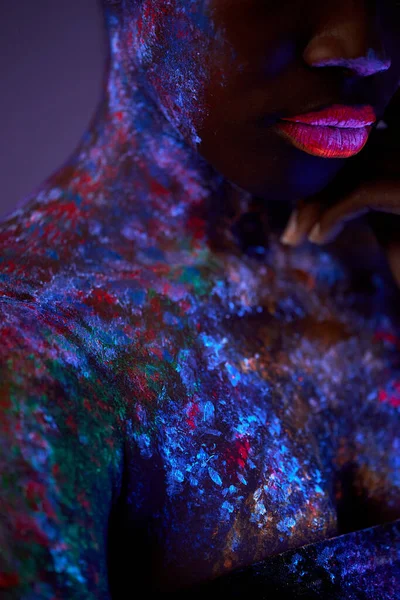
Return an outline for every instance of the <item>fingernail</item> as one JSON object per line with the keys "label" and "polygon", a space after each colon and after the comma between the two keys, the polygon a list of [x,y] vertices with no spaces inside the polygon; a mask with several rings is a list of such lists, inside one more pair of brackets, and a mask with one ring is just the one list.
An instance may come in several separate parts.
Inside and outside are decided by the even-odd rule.
{"label": "fingernail", "polygon": [[322,242],[321,235],[321,230],[320,223],[317,223],[312,229],[308,237],[308,240],[313,243],[317,243],[317,244]]}
{"label": "fingernail", "polygon": [[296,243],[298,235],[298,211],[294,210],[291,215],[289,219],[288,223],[280,239],[280,243],[291,245]]}
{"label": "fingernail", "polygon": [[321,229],[320,223],[317,223],[312,229],[308,237],[308,240],[313,243],[323,245],[332,242],[338,235],[343,230],[345,223],[344,221],[340,221],[334,226],[332,226],[323,233]]}

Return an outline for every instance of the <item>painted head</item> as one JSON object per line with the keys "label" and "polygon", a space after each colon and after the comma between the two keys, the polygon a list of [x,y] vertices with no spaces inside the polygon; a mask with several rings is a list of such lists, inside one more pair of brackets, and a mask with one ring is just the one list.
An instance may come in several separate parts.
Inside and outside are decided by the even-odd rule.
{"label": "painted head", "polygon": [[[161,111],[185,140],[224,177],[250,193],[265,199],[292,200],[315,193],[327,185],[344,165],[348,157],[315,151],[315,143],[302,148],[281,131],[282,119],[336,107],[345,119],[350,117],[346,107],[367,118],[374,114],[378,122],[400,83],[400,47],[397,41],[400,31],[400,5],[393,0],[231,0],[104,0],[107,5],[113,4],[120,20],[125,54],[140,74],[141,81]],[[324,143],[330,148],[337,127]],[[320,129],[314,128],[314,136],[320,136]]]}

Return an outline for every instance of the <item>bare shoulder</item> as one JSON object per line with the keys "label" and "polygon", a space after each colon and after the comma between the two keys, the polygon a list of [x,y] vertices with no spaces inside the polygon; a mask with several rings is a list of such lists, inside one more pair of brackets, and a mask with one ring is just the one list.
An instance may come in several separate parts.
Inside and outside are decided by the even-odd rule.
{"label": "bare shoulder", "polygon": [[11,286],[21,292],[32,293],[43,286],[66,265],[73,255],[75,249],[84,235],[86,226],[82,198],[72,192],[66,187],[48,184],[43,185],[39,191],[28,198],[24,204],[5,217],[0,224],[0,268],[2,288],[6,290]]}

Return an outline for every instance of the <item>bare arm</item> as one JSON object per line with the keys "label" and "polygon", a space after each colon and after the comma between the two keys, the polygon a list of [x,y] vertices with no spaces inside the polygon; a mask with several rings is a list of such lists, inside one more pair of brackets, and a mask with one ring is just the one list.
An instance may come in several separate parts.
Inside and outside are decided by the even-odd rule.
{"label": "bare arm", "polygon": [[107,386],[69,328],[53,315],[46,314],[31,303],[7,301],[0,304],[0,409],[1,413],[0,426],[0,596],[11,600],[68,598],[72,599],[109,598],[106,557],[107,525],[114,494],[117,489],[121,459],[121,445],[116,434],[114,407],[108,404]]}

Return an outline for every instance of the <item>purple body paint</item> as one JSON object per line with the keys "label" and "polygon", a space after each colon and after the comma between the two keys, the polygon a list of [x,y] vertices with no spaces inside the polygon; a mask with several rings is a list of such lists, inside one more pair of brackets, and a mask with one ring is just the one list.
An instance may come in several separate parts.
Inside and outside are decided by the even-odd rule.
{"label": "purple body paint", "polygon": [[[140,19],[129,20],[117,11],[107,14],[111,51],[105,103],[74,157],[19,209],[2,222],[0,232],[1,333],[0,534],[0,589],[6,599],[123,598],[140,583],[157,592],[194,584],[275,555],[355,529],[400,518],[400,405],[399,322],[387,299],[383,280],[376,275],[367,291],[357,292],[350,268],[320,248],[286,249],[278,243],[280,232],[270,231],[268,250],[255,257],[243,253],[227,223],[236,209],[245,210],[250,196],[226,182],[196,153],[197,125],[208,108],[201,103],[201,90],[208,73],[193,69],[189,53],[178,69],[176,61],[190,47],[194,51],[212,25],[203,21],[199,31],[189,27],[194,2],[153,3],[144,1]],[[167,57],[159,51],[155,6],[173,14],[175,44]],[[134,56],[146,62],[154,89],[165,100],[164,115],[142,80]],[[400,540],[393,541],[393,556],[399,556]],[[182,28],[175,19],[181,10]]]}
{"label": "purple body paint", "polygon": [[362,57],[346,60],[348,61],[340,61],[333,59],[320,60],[313,63],[315,67],[334,66],[339,66],[358,73],[362,76],[368,76],[378,72],[384,72],[391,68],[391,59],[380,59],[372,49],[369,49],[366,57]]}

